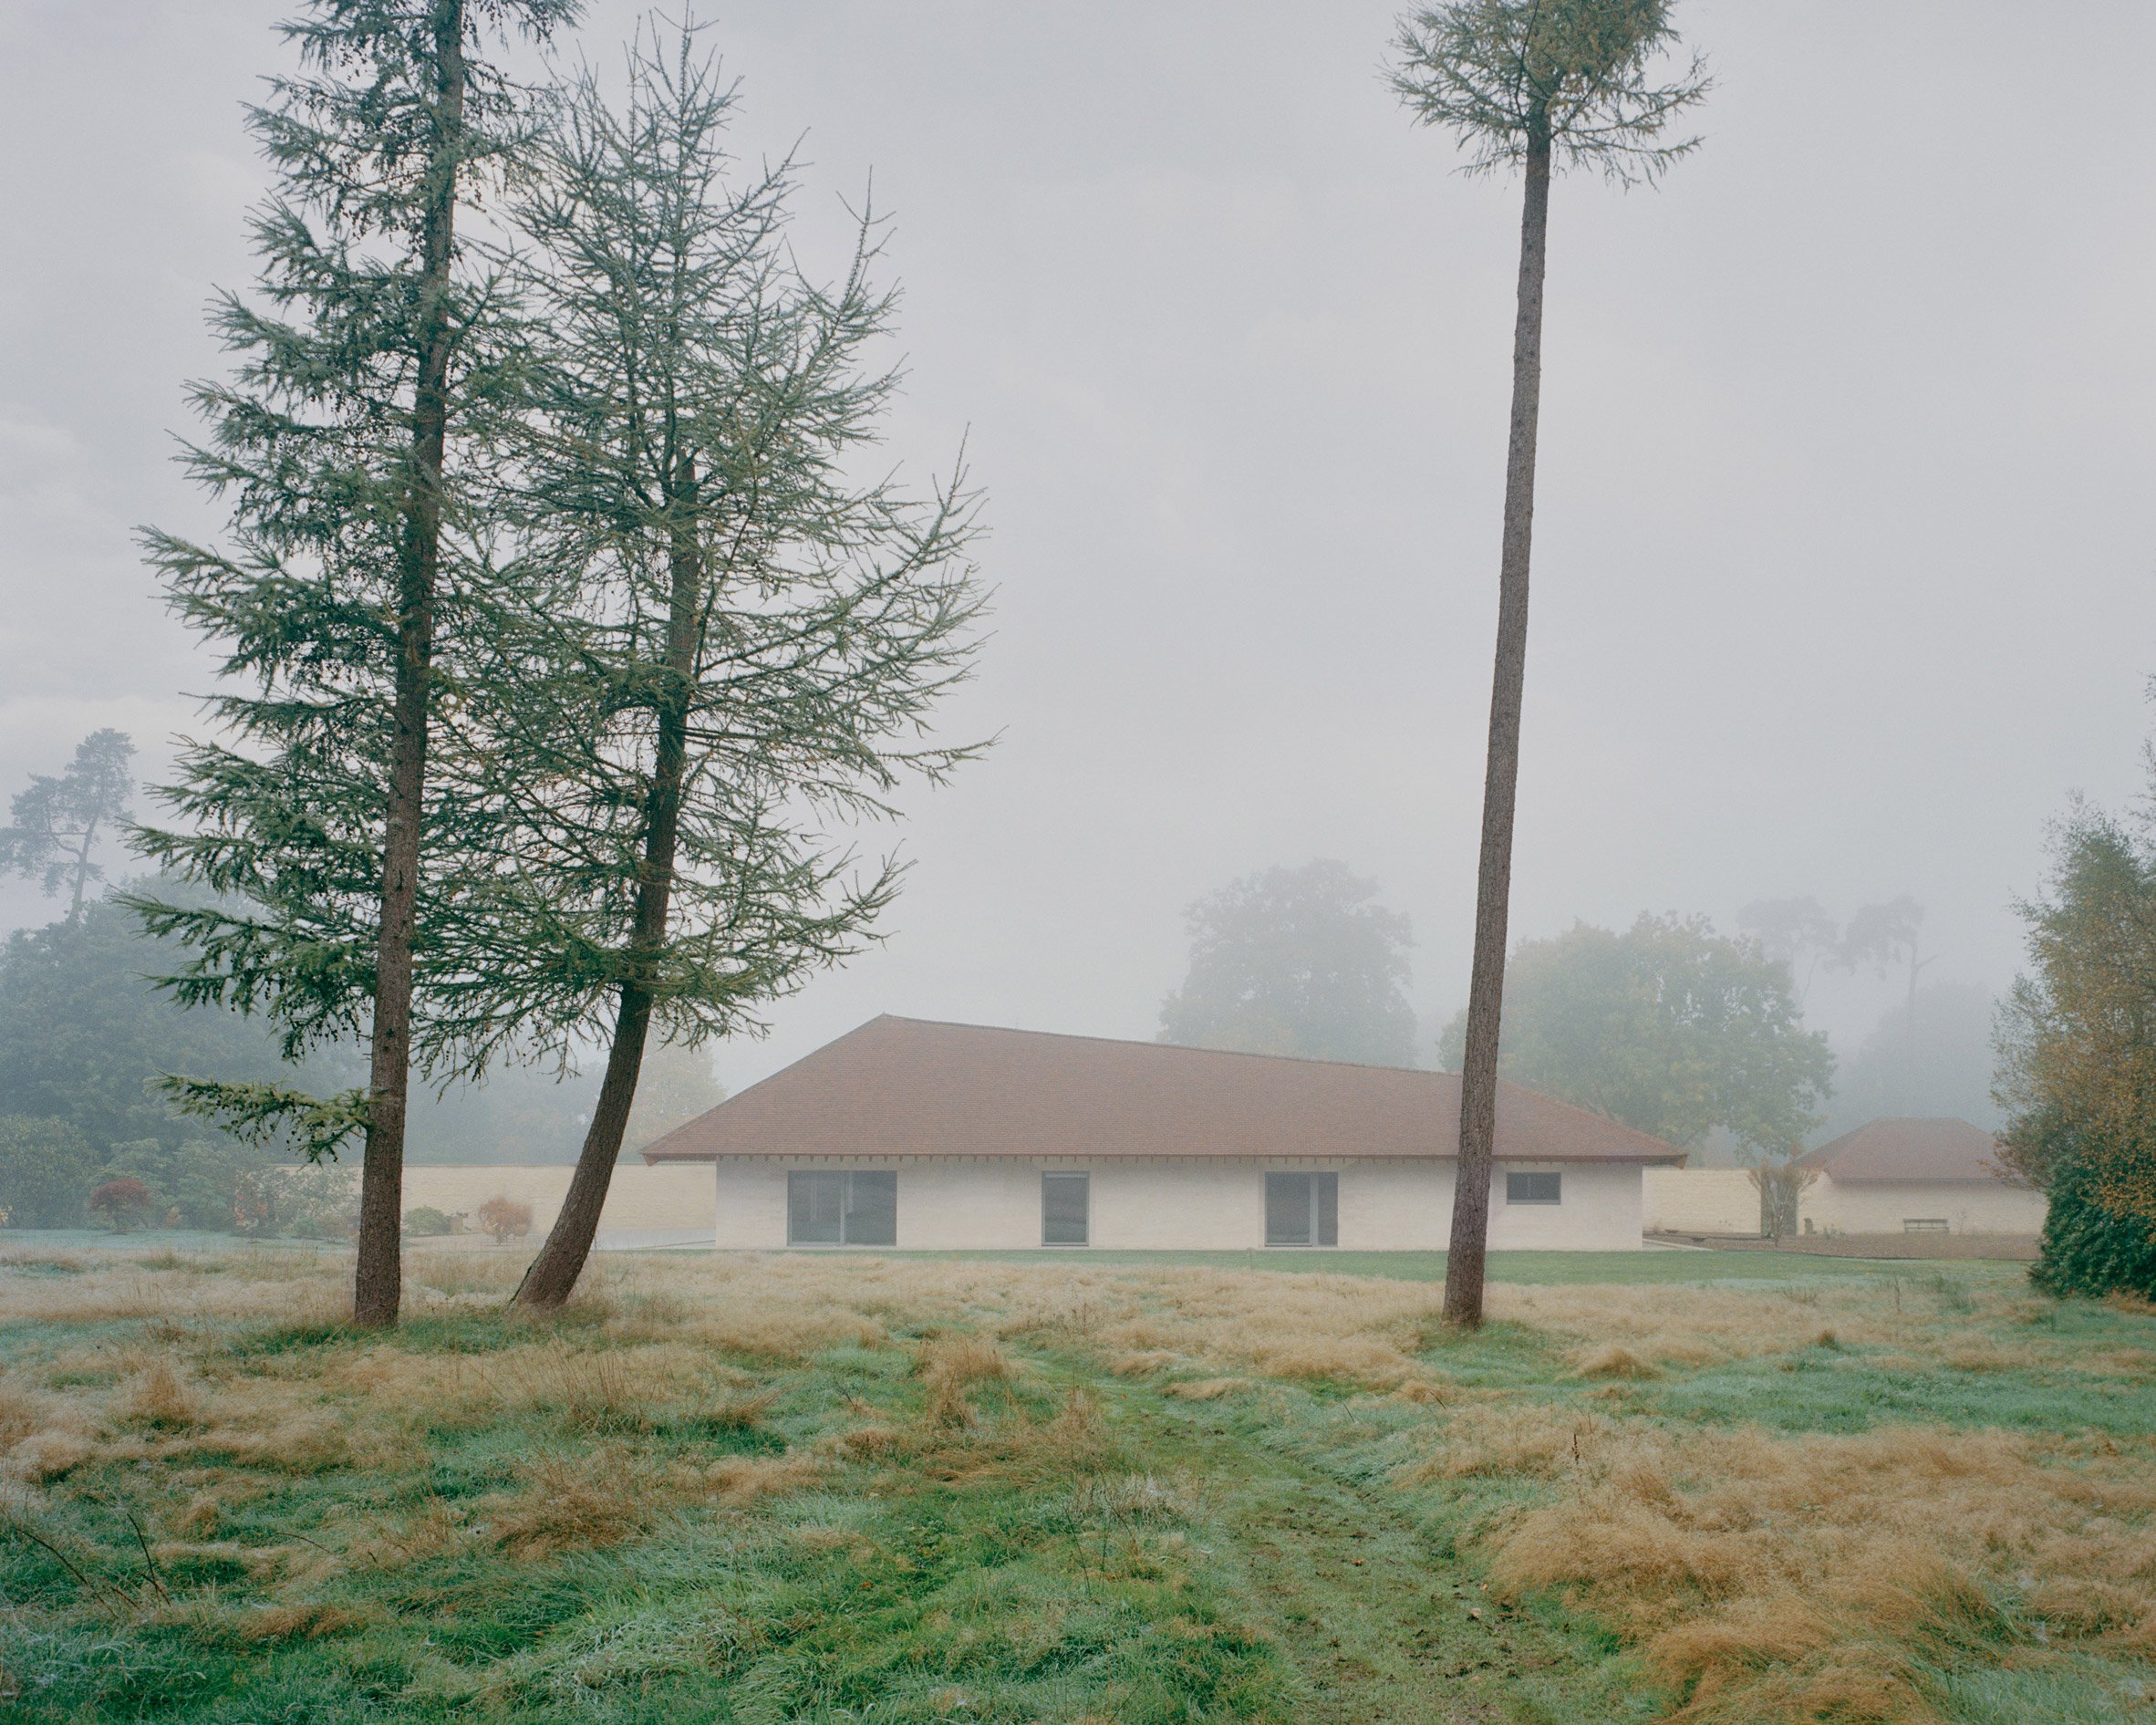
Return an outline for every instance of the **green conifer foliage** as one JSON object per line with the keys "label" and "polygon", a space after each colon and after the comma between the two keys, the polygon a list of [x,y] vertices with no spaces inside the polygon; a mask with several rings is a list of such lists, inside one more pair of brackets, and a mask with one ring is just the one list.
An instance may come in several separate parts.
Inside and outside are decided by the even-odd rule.
{"label": "green conifer foliage", "polygon": [[499,598],[482,481],[503,418],[520,399],[525,335],[505,310],[498,273],[480,261],[459,223],[479,188],[503,179],[528,127],[528,103],[476,50],[505,34],[544,37],[574,15],[576,0],[316,0],[282,30],[301,58],[249,120],[276,182],[252,224],[262,271],[253,296],[222,295],[211,323],[236,360],[228,378],[191,390],[208,433],[184,454],[191,474],[228,510],[224,535],[207,545],[154,530],[144,538],[176,611],[222,658],[211,733],[188,745],[162,797],[178,819],[147,841],[163,868],[244,902],[142,904],[153,930],[180,935],[194,956],[173,987],[182,999],[268,1012],[292,1053],[357,1034],[370,1047],[366,1090],[326,1104],[260,1084],[230,1090],[210,1078],[181,1088],[195,1107],[261,1131],[297,1119],[309,1149],[325,1154],[353,1129],[366,1134],[356,1317],[393,1323],[399,1300],[401,1164],[415,998],[424,1019],[426,946],[459,853],[456,800],[430,786],[429,756]]}
{"label": "green conifer foliage", "polygon": [[760,1027],[762,1006],[860,947],[897,888],[895,861],[860,863],[834,832],[884,819],[906,780],[940,781],[968,753],[926,735],[930,709],[966,671],[980,601],[968,556],[974,504],[959,486],[909,494],[873,452],[894,380],[876,357],[889,327],[891,297],[874,283],[876,224],[864,214],[851,266],[834,286],[802,275],[786,244],[791,163],[745,172],[725,152],[734,92],[686,30],[671,50],[637,44],[625,100],[612,105],[588,77],[567,99],[548,138],[544,168],[515,211],[525,265],[521,293],[548,338],[518,465],[520,554],[534,589],[552,593],[494,635],[503,662],[474,684],[470,751],[456,756],[463,805],[485,811],[499,847],[448,932],[459,978],[436,1024],[446,1057],[467,1065],[513,1043],[606,1050],[602,1090],[568,1197],[519,1297],[538,1305],[566,1299],[589,1250],[651,1037],[683,1045]]}

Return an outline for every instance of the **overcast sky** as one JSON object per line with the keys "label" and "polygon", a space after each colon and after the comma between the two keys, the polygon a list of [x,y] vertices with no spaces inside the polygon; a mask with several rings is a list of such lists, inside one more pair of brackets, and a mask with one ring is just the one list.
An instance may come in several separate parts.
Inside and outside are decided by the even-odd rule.
{"label": "overcast sky", "polygon": [[[1464,998],[1491,646],[1519,188],[1458,177],[1447,140],[1408,125],[1378,75],[1394,8],[1380,0],[1014,4],[1012,0],[754,0],[710,12],[746,98],[743,146],[780,149],[804,133],[811,250],[874,169],[877,205],[891,210],[909,383],[891,446],[915,473],[943,469],[964,433],[992,528],[980,561],[999,597],[978,680],[947,711],[950,736],[1002,733],[996,751],[894,833],[916,865],[886,946],[778,1009],[770,1042],[721,1053],[720,1076],[736,1086],[879,1011],[1143,1037],[1183,965],[1181,907],[1251,868],[1338,856],[1414,916],[1416,1003],[1433,1025]],[[2037,9],[2002,0],[1695,0],[1677,17],[1716,71],[1700,151],[1652,192],[1561,180],[1553,199],[1540,477],[1513,927],[1517,938],[1664,909],[1734,917],[1753,898],[1812,893],[1836,912],[1904,891],[1924,903],[1936,976],[2001,987],[2020,955],[2010,900],[2040,882],[2044,827],[2075,789],[2116,804],[2137,791],[2156,649],[2156,154],[2146,146],[2156,9],[2138,0]],[[0,795],[106,724],[135,734],[154,774],[208,680],[204,661],[161,608],[130,539],[135,525],[207,525],[168,458],[186,379],[219,367],[201,318],[212,286],[248,280],[243,215],[263,183],[238,109],[282,59],[276,0],[0,1]],[[1815,991],[1813,1013],[1844,1034],[1868,1028],[1885,993],[1853,982]],[[637,8],[591,5],[583,47],[610,60]],[[56,907],[17,883],[0,888],[0,925],[47,920]]]}

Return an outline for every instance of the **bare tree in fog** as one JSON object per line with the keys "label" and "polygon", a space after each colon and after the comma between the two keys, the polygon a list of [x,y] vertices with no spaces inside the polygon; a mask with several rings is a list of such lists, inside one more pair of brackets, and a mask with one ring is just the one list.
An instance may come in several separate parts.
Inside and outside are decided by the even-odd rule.
{"label": "bare tree in fog", "polygon": [[1883,981],[1892,967],[1907,962],[1905,1013],[1906,1040],[1900,1108],[1904,1115],[1911,1111],[1915,1086],[1914,1067],[1919,982],[1923,970],[1933,961],[1931,957],[1920,957],[1920,934],[1924,910],[1912,898],[1903,895],[1889,901],[1865,906],[1856,911],[1843,930],[1836,957],[1839,967],[1850,972],[1870,969]]}
{"label": "bare tree in fog", "polygon": [[1769,956],[1789,966],[1798,1005],[1801,1008],[1819,962],[1839,955],[1841,930],[1815,898],[1805,896],[1783,899],[1752,901],[1738,912],[1739,930],[1758,942]]}
{"label": "bare tree in fog", "polygon": [[1469,153],[1468,172],[1522,167],[1525,183],[1496,651],[1479,866],[1477,917],[1463,1072],[1458,1167],[1445,1304],[1447,1321],[1472,1325],[1481,1321],[1526,639],[1550,185],[1555,165],[1591,166],[1620,183],[1650,182],[1698,140],[1662,141],[1664,127],[1705,96],[1709,83],[1697,58],[1666,84],[1653,81],[1659,60],[1677,44],[1665,0],[1456,0],[1403,17],[1390,81],[1419,122],[1451,129]]}

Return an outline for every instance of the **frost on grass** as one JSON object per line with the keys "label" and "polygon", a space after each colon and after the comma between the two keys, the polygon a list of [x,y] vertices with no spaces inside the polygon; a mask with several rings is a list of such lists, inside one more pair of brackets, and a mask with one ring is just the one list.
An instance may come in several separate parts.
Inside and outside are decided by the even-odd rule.
{"label": "frost on grass", "polygon": [[1554,1591],[1640,1647],[1653,1669],[1689,1699],[1684,1717],[1705,1722],[1778,1720],[1932,1720],[1926,1666],[1944,1657],[2024,1658],[2078,1639],[2132,1655],[2156,1649],[2156,1488],[2142,1459],[2073,1457],[2006,1432],[1893,1428],[1855,1436],[1778,1437],[1753,1429],[1672,1430],[1644,1419],[1620,1422],[1540,1404],[1473,1408],[1454,1416],[1435,1453],[1403,1482],[1498,1475],[1554,1482],[1554,1495],[1497,1513],[1484,1536],[1494,1582],[1509,1595]]}
{"label": "frost on grass", "polygon": [[[850,1550],[849,1511],[888,1494],[949,1488],[1042,1492],[1105,1574],[1167,1564],[1213,1484],[1128,1448],[1115,1406],[1135,1399],[1167,1418],[1270,1431],[1317,1456],[1329,1442],[1374,1444],[1387,1460],[1362,1476],[1445,1507],[1465,1549],[1508,1597],[1559,1594],[1634,1648],[1698,1721],[1927,1720],[1939,1668],[2029,1669],[2066,1653],[2131,1662],[2156,1656],[2156,1473],[2145,1442],[1979,1429],[1788,1436],[1653,1413],[1695,1371],[1832,1349],[1961,1387],[2036,1370],[2146,1395],[2156,1354],[2144,1313],[2107,1313],[2097,1342],[2016,1288],[1881,1276],[1798,1285],[1494,1287],[1492,1334],[1456,1351],[1441,1337],[1434,1284],[1306,1273],[782,1255],[612,1260],[564,1316],[537,1322],[503,1309],[517,1267],[492,1254],[430,1254],[412,1265],[413,1326],[389,1336],[354,1334],[337,1322],[347,1269],[335,1253],[231,1252],[212,1259],[0,1263],[0,1324],[57,1327],[0,1371],[0,1472],[52,1507],[146,1481],[144,1534],[161,1564],[227,1574],[229,1582],[155,1609],[206,1645],[267,1647],[359,1632],[372,1620],[339,1586],[396,1584],[429,1564],[527,1566],[626,1546],[633,1566],[686,1526],[728,1540],[813,1511],[796,1543]],[[578,1624],[488,1676],[478,1697],[575,1707],[685,1672],[725,1673],[751,1656],[752,1632],[713,1598],[668,1611],[637,1601]],[[436,1490],[430,1455],[514,1434],[477,1488]],[[336,1502],[303,1539],[241,1537],[300,1489]]]}

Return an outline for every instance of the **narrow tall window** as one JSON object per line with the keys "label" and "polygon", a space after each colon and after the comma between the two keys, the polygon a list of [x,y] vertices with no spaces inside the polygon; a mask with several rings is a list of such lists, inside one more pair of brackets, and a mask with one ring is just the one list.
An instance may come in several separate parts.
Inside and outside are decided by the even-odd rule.
{"label": "narrow tall window", "polygon": [[1084,1246],[1089,1243],[1090,1178],[1086,1172],[1069,1173],[1044,1173],[1042,1178],[1042,1244],[1046,1246]]}
{"label": "narrow tall window", "polygon": [[855,1172],[790,1170],[788,1176],[788,1244],[793,1245],[896,1245],[896,1172],[886,1170]]}
{"label": "narrow tall window", "polygon": [[1333,1173],[1268,1173],[1265,1177],[1266,1245],[1270,1246],[1336,1246],[1337,1241],[1338,1177]]}

